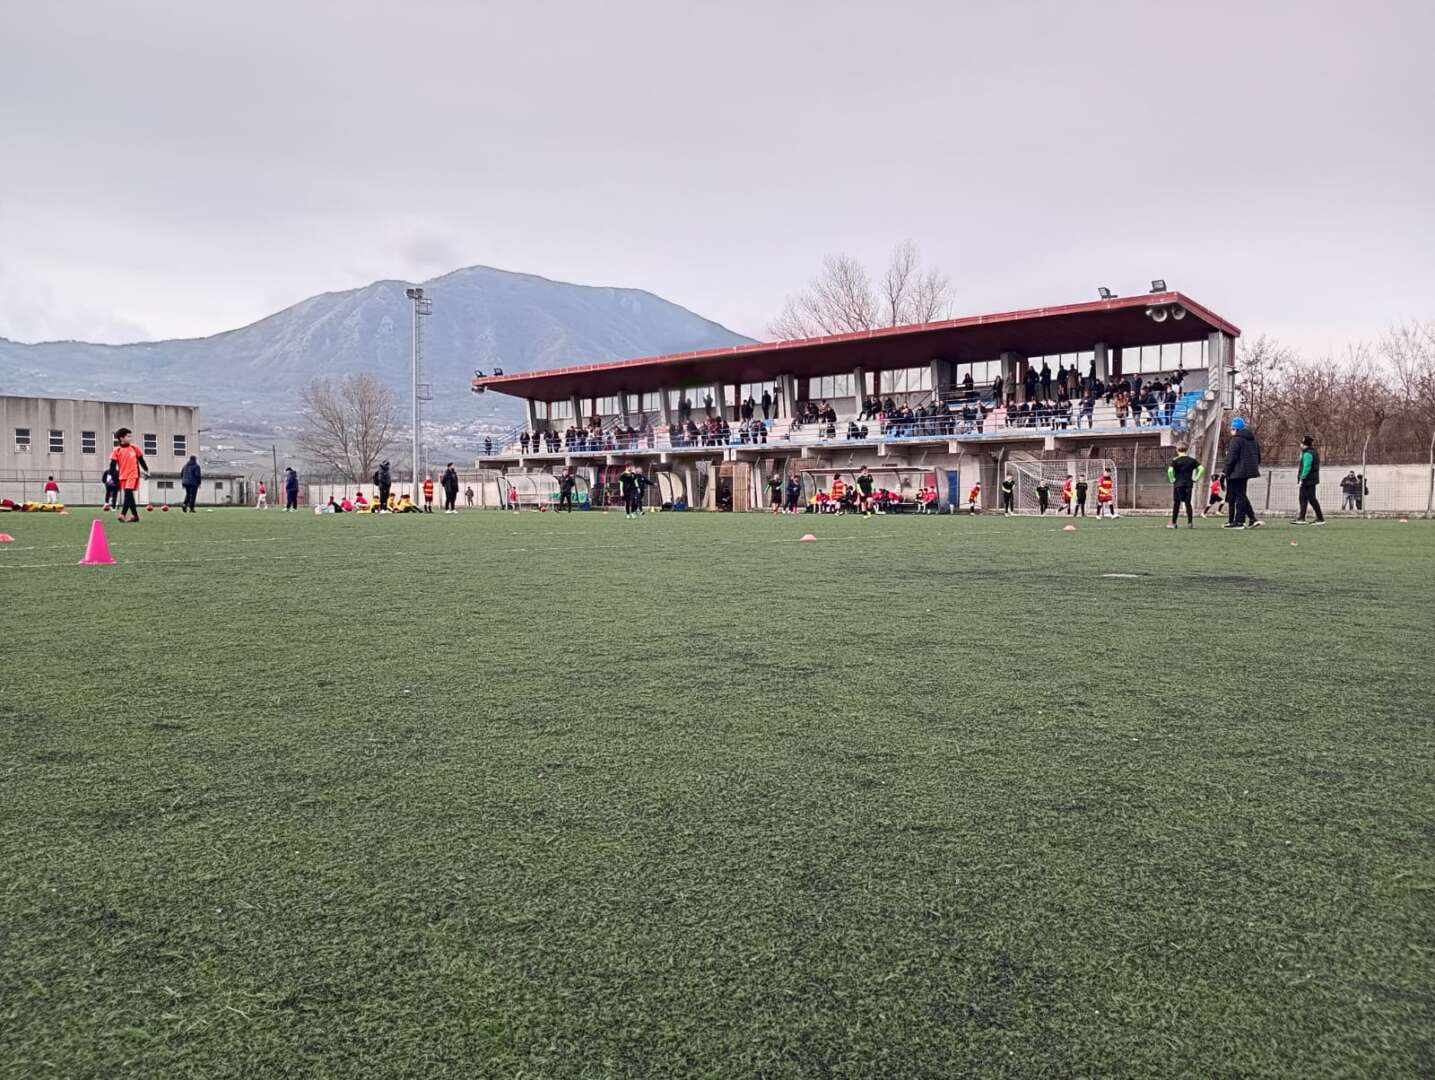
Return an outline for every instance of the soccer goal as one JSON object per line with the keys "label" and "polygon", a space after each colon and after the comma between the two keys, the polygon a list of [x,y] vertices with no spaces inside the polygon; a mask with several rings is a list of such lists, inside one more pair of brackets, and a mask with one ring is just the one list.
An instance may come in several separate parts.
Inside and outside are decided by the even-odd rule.
{"label": "soccer goal", "polygon": [[1061,513],[1065,508],[1061,498],[1062,489],[1069,475],[1074,484],[1084,479],[1088,486],[1086,505],[1088,514],[1095,514],[1097,481],[1105,473],[1109,473],[1113,482],[1113,492],[1119,506],[1118,473],[1112,459],[1069,458],[1034,461],[1012,461],[1005,467],[1016,482],[1014,509],[1018,514],[1037,514],[1041,510],[1037,488],[1045,483],[1049,491],[1048,513]]}

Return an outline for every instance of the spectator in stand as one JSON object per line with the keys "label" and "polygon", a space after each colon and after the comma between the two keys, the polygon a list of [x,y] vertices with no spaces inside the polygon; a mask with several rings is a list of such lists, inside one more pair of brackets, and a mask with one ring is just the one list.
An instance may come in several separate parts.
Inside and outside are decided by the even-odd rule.
{"label": "spectator in stand", "polygon": [[763,413],[763,419],[767,420],[771,418],[771,412],[774,401],[772,394],[769,390],[765,389],[761,399],[761,406]]}
{"label": "spectator in stand", "polygon": [[992,387],[993,401],[994,405],[1000,405],[1003,400],[1003,381],[1001,376],[997,375],[993,380]]}
{"label": "spectator in stand", "polygon": [[966,371],[961,384],[965,401],[970,402],[975,399],[974,381],[970,368]]}
{"label": "spectator in stand", "polygon": [[525,430],[521,435],[519,440],[522,453],[527,454],[530,444],[530,434]]}
{"label": "spectator in stand", "polygon": [[1081,397],[1080,412],[1077,425],[1079,429],[1081,419],[1084,419],[1088,428],[1092,428],[1094,424],[1094,408],[1096,396],[1091,387],[1088,387]]}
{"label": "spectator in stand", "polygon": [[1052,392],[1052,372],[1047,361],[1043,359],[1042,367],[1040,373],[1039,379],[1042,397],[1049,400]]}
{"label": "spectator in stand", "polygon": [[46,505],[57,505],[60,501],[60,490],[58,485],[53,476],[49,475],[43,487],[44,496]]}
{"label": "spectator in stand", "polygon": [[491,437],[486,436],[484,440],[484,452],[485,456],[492,456],[492,441]]}
{"label": "spectator in stand", "polygon": [[1359,507],[1359,495],[1361,483],[1352,469],[1340,482],[1342,494],[1342,510],[1356,511]]}
{"label": "spectator in stand", "polygon": [[[1119,422],[1120,427],[1125,428],[1127,424],[1127,419],[1130,409],[1130,399],[1127,391],[1118,389],[1115,394],[1113,402],[1116,416]],[[1100,509],[1098,505],[1098,518],[1100,515]]]}
{"label": "spectator in stand", "polygon": [[1227,479],[1230,507],[1228,522],[1222,528],[1260,528],[1264,524],[1257,519],[1247,493],[1247,487],[1250,480],[1259,477],[1260,451],[1259,445],[1243,418],[1235,417],[1231,424],[1231,438],[1224,470]]}

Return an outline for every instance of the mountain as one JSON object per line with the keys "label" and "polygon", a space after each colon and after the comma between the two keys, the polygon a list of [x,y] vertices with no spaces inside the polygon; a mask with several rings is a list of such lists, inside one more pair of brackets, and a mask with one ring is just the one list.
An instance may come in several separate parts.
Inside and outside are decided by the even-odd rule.
{"label": "mountain", "polygon": [[[24,344],[0,339],[0,392],[27,393],[199,404],[206,430],[283,432],[296,426],[299,390],[315,377],[370,371],[409,400],[412,307],[404,292],[413,283],[385,280],[355,290],[317,295],[245,327],[205,338],[116,345],[63,342]],[[519,422],[522,406],[501,394],[471,395],[468,385],[474,369],[519,371],[745,343],[750,339],[642,290],[580,286],[478,265],[420,283],[434,304],[425,324],[424,381],[432,384],[433,399],[425,404],[425,416],[439,428],[467,429]]]}

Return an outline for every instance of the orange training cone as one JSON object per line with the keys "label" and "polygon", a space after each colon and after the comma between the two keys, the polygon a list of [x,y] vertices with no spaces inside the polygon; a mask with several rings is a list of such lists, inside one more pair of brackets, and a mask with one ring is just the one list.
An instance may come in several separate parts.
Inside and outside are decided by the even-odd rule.
{"label": "orange training cone", "polygon": [[110,554],[103,525],[101,519],[94,519],[84,558],[80,561],[80,565],[114,565],[115,561]]}

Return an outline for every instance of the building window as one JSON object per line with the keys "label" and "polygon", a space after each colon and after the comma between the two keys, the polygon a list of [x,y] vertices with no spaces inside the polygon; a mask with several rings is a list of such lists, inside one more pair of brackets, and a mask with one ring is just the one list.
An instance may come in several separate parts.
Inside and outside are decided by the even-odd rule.
{"label": "building window", "polygon": [[82,454],[93,455],[97,453],[97,433],[94,431],[82,431],[81,436],[81,450]]}
{"label": "building window", "polygon": [[174,481],[170,480],[156,480],[157,488],[166,490],[173,489],[174,485]]}
{"label": "building window", "polygon": [[595,404],[594,415],[615,415],[619,414],[618,400],[617,396],[605,396],[596,399]]}
{"label": "building window", "polygon": [[880,390],[881,394],[896,393],[910,393],[926,391],[932,389],[931,374],[931,367],[922,367],[880,372]]}
{"label": "building window", "polygon": [[26,428],[18,428],[14,429],[15,447],[16,453],[28,453],[30,449],[30,442],[31,438],[30,429]]}
{"label": "building window", "polygon": [[642,394],[641,409],[645,412],[656,412],[661,411],[660,396],[656,391]]}
{"label": "building window", "polygon": [[222,491],[224,487],[223,482],[219,481],[216,481],[214,486],[216,492]]}
{"label": "building window", "polygon": [[971,375],[974,390],[988,388],[1001,371],[1001,362],[997,360],[989,361],[958,362],[955,367],[955,373],[956,383],[959,387],[964,385],[967,374]]}
{"label": "building window", "polygon": [[835,398],[853,397],[853,376],[849,374],[814,377],[809,380],[809,399],[816,401]]}
{"label": "building window", "polygon": [[49,454],[64,454],[64,435],[63,430],[49,429]]}
{"label": "building window", "polygon": [[157,456],[158,452],[158,442],[157,435],[153,433],[145,433],[143,436],[143,453],[147,456]]}
{"label": "building window", "polygon": [[172,436],[173,444],[173,452],[175,456],[184,456],[186,453],[187,436],[177,434]]}
{"label": "building window", "polygon": [[759,407],[764,393],[769,394],[774,402],[778,399],[779,394],[777,381],[763,381],[759,382],[741,384],[739,389],[740,395],[740,403],[752,399]]}
{"label": "building window", "polygon": [[550,418],[555,420],[572,419],[572,410],[571,401],[555,401],[549,403],[549,414]]}

